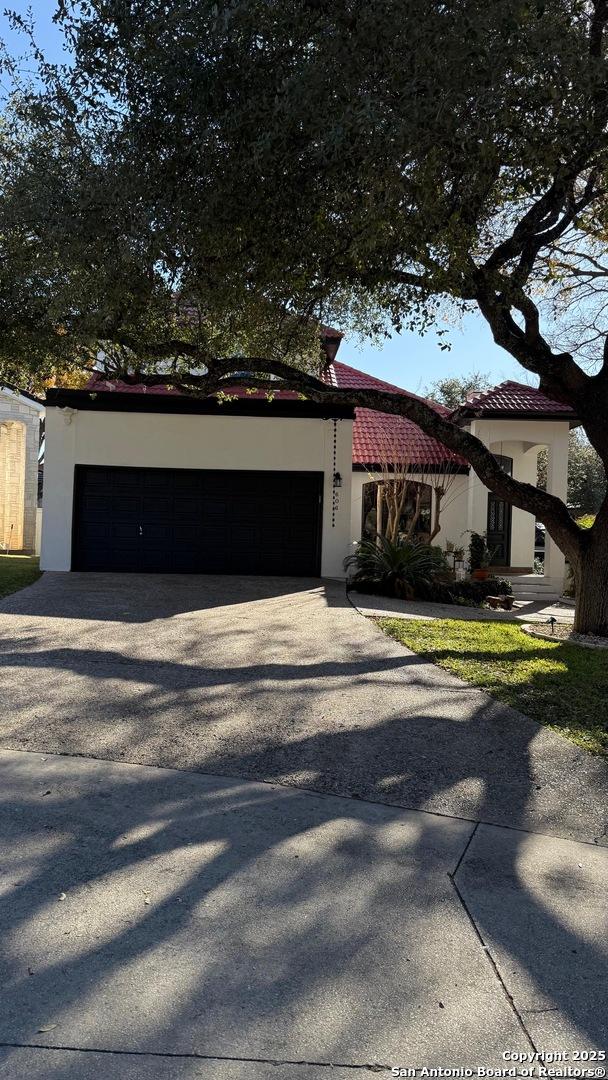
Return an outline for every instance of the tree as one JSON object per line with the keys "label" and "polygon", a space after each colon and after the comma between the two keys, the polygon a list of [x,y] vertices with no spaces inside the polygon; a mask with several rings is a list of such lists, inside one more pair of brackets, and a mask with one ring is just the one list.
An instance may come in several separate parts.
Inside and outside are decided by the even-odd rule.
{"label": "tree", "polygon": [[[596,515],[606,495],[606,477],[600,457],[581,432],[577,428],[570,431],[569,448],[567,501],[570,510],[577,517],[584,515]],[[541,487],[546,487],[547,452],[543,450],[538,455],[538,482]]]}
{"label": "tree", "polygon": [[560,499],[506,475],[481,442],[414,397],[333,388],[322,380],[314,329],[316,320],[375,334],[405,326],[424,331],[445,304],[482,313],[495,339],[554,398],[572,405],[605,471],[608,466],[608,339],[605,326],[608,131],[607,0],[393,0],[371,5],[352,0],[309,0],[278,5],[270,0],[87,0],[87,4],[59,0],[57,18],[72,49],[72,65],[61,69],[40,61],[37,85],[24,84],[18,65],[4,61],[13,86],[0,131],[0,353],[3,372],[30,371],[96,362],[101,350],[109,374],[181,386],[193,393],[224,393],[238,379],[254,386],[297,389],[313,400],[349,403],[407,416],[471,463],[482,482],[502,498],[537,515],[575,568],[578,630],[608,633],[608,500],[603,499],[593,528],[581,531]]}
{"label": "tree", "polygon": [[[397,543],[400,537],[409,540],[416,534],[423,514],[425,488],[430,498],[427,527],[422,533],[430,544],[441,531],[441,513],[445,498],[449,493],[460,470],[458,459],[446,450],[445,459],[439,467],[412,462],[405,457],[401,448],[393,439],[383,439],[378,462],[367,465],[370,481],[376,485],[375,532],[393,544]],[[405,509],[409,511],[407,523],[403,519]]]}
{"label": "tree", "polygon": [[464,376],[449,376],[437,380],[426,388],[424,393],[427,398],[442,404],[451,409],[455,409],[460,405],[464,403],[469,394],[482,390],[488,389],[493,385],[489,374],[474,370]]}

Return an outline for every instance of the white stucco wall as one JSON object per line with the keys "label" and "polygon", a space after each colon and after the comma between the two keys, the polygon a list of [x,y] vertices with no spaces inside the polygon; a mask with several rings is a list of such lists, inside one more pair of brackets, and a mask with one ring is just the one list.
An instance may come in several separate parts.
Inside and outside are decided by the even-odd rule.
{"label": "white stucco wall", "polygon": [[49,407],[47,411],[44,500],[41,565],[44,570],[70,570],[74,468],[76,464],[118,466],[205,469],[315,471],[324,473],[322,537],[322,576],[344,576],[342,562],[349,549],[350,525],[352,420],[338,420],[336,469],[341,473],[343,486],[337,493],[336,521],[332,528],[333,474],[333,421],[308,418],[256,417],[77,411]]}
{"label": "white stucco wall", "polygon": [[[541,447],[547,447],[549,456],[548,489],[565,501],[567,489],[569,422],[537,419],[523,420],[478,419],[471,422],[470,429],[493,453],[513,457],[513,474],[515,478],[535,485],[537,477],[537,456]],[[512,507],[511,565],[517,567],[531,567],[533,563],[534,541],[534,515]],[[472,471],[469,492],[469,528],[483,532],[487,525],[487,491]],[[546,536],[545,574],[561,589],[564,573],[564,557],[552,540]]]}
{"label": "white stucco wall", "polygon": [[[466,527],[468,487],[468,475],[454,475],[449,480],[449,488],[444,496],[440,518],[441,530],[433,542],[445,549],[447,540],[453,541],[456,546],[462,545],[466,547],[469,539],[460,535]],[[362,493],[364,485],[375,479],[382,479],[381,473],[357,471],[353,472],[352,485],[351,526],[351,549],[361,537],[362,517]],[[411,474],[412,481],[421,481],[420,474]]]}
{"label": "white stucco wall", "polygon": [[[513,458],[513,478],[535,485],[537,477],[537,456],[541,447],[547,446],[554,462],[552,481],[554,493],[565,499],[567,480],[567,457],[569,426],[567,422],[536,420],[474,420],[469,427],[493,453]],[[471,468],[469,475],[457,475],[452,477],[442,503],[440,532],[434,542],[445,549],[447,541],[452,541],[456,547],[463,546],[467,551],[470,540],[470,529],[484,534],[487,528],[488,490]],[[510,566],[532,568],[534,556],[535,521],[532,515],[513,506],[512,518]],[[353,475],[351,523],[351,548],[361,537],[362,487],[372,479],[381,479],[381,475],[357,471]],[[551,561],[550,576],[558,579],[563,572],[560,553],[548,537],[548,549]],[[421,478],[412,474],[412,481]]]}

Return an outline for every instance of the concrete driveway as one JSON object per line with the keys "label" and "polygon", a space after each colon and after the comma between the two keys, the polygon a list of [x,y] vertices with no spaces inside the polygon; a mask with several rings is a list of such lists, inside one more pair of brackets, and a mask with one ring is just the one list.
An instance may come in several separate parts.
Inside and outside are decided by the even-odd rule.
{"label": "concrete driveway", "polygon": [[608,770],[604,762],[403,649],[350,607],[340,583],[288,579],[84,574],[45,574],[37,584],[0,602],[0,746],[76,754],[266,780],[574,838],[608,843]]}
{"label": "concrete driveway", "polygon": [[339,584],[314,581],[47,574],[35,585],[0,604],[0,937],[2,941],[1,1080],[174,1080],[350,1080],[393,1068],[507,1066],[506,1054],[566,1053],[605,1048],[608,1041],[606,913],[608,771],[604,763],[403,650],[350,607]]}

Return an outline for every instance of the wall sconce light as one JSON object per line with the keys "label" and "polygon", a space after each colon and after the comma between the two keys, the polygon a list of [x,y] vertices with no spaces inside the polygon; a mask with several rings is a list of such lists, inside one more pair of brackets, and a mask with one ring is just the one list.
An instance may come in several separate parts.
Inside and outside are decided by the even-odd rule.
{"label": "wall sconce light", "polygon": [[340,472],[336,471],[333,478],[333,485],[334,489],[338,489],[342,487],[342,478]]}

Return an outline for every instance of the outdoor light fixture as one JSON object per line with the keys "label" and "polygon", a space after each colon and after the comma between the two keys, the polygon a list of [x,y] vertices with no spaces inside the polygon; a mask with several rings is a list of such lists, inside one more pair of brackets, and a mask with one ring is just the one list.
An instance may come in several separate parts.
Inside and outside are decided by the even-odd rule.
{"label": "outdoor light fixture", "polygon": [[336,471],[333,478],[333,485],[336,490],[342,487],[342,478],[340,472]]}

